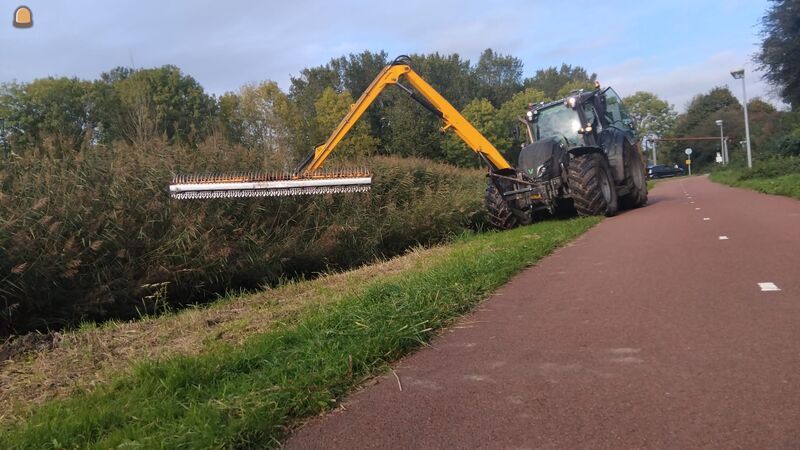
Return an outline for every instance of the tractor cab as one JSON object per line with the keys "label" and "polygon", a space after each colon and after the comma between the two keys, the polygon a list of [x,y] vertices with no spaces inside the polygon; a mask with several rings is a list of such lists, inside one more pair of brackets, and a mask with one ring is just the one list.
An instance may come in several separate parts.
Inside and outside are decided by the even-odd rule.
{"label": "tractor cab", "polygon": [[595,146],[601,145],[599,135],[605,130],[614,128],[628,135],[630,139],[635,139],[635,127],[632,119],[625,109],[620,98],[611,87],[602,90],[598,89],[590,92],[575,91],[563,100],[535,105],[526,113],[526,122],[529,128],[528,135],[531,143],[538,141],[550,139],[560,140],[569,148]]}

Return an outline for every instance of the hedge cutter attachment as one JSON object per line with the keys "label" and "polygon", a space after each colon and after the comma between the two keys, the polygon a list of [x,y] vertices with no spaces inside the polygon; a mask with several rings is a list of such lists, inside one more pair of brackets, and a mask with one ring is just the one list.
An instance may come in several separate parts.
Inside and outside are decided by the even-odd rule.
{"label": "hedge cutter attachment", "polygon": [[302,176],[298,174],[248,172],[236,174],[217,174],[176,176],[169,188],[170,196],[175,199],[199,199],[290,196],[321,194],[365,192],[371,188],[371,173],[366,169],[343,171],[318,171],[311,175]]}

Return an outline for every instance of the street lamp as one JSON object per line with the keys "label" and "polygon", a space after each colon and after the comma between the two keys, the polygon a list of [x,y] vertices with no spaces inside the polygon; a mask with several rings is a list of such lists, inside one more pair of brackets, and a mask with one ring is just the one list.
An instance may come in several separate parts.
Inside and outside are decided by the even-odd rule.
{"label": "street lamp", "polygon": [[724,139],[724,133],[723,120],[716,120],[716,125],[720,127],[720,154],[722,158],[723,165],[727,164],[728,160],[728,155],[727,157]]}
{"label": "street lamp", "polygon": [[752,168],[752,164],[751,145],[749,129],[748,111],[747,104],[746,86],[745,79],[745,69],[740,69],[730,72],[734,79],[741,79],[743,88],[744,116],[745,121],[746,139],[746,146],[747,154],[748,168]]}

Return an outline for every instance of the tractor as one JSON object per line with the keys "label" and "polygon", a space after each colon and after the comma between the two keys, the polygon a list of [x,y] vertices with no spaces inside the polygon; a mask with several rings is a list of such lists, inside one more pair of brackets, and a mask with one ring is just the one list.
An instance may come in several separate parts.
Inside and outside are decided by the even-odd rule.
{"label": "tractor", "polygon": [[643,206],[647,201],[646,166],[643,154],[639,151],[634,122],[625,109],[620,98],[612,88],[601,89],[598,82],[594,91],[575,91],[562,100],[532,105],[521,119],[526,128],[528,143],[521,149],[516,172],[532,183],[527,187],[520,186],[519,181],[504,177],[491,177],[486,192],[486,203],[494,227],[504,229],[531,222],[533,212],[545,210],[553,214],[558,210],[574,210],[580,215],[597,215],[614,216],[618,210]]}

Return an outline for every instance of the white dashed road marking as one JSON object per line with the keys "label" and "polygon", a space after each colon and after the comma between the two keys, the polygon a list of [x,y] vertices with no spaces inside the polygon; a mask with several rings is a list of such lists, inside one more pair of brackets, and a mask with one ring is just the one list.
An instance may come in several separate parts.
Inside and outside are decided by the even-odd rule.
{"label": "white dashed road marking", "polygon": [[727,236],[721,235],[723,236],[719,236],[719,240],[729,240],[728,236]]}
{"label": "white dashed road marking", "polygon": [[711,219],[707,217],[706,217],[702,219],[704,220],[702,221],[710,221]]}
{"label": "white dashed road marking", "polygon": [[696,207],[695,210],[700,210],[701,208],[700,207]]}
{"label": "white dashed road marking", "polygon": [[763,282],[758,284],[762,292],[773,291],[780,291],[781,289],[777,287],[774,283],[770,282]]}

